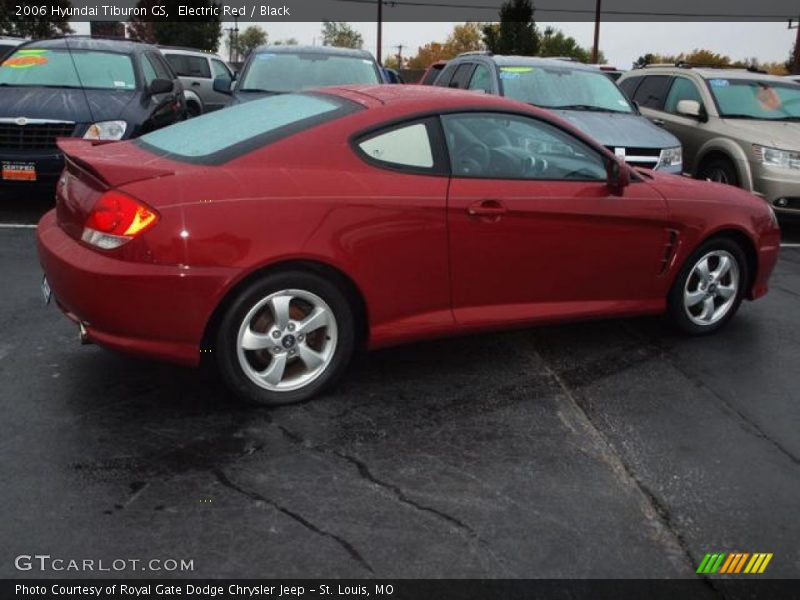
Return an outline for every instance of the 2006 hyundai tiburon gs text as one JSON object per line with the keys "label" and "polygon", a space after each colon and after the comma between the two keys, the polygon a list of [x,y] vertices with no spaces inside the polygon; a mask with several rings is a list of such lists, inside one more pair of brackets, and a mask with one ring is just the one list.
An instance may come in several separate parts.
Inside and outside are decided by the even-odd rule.
{"label": "2006 hyundai tiburon gs text", "polygon": [[487,95],[412,86],[351,86],[264,98],[145,135],[138,140],[109,144],[80,140],[60,141],[68,163],[57,187],[57,207],[42,218],[38,231],[39,256],[46,275],[44,288],[91,342],[130,353],[193,365],[210,355],[230,388],[242,398],[264,405],[304,400],[335,383],[358,346],[374,348],[438,336],[564,320],[666,312],[680,329],[693,335],[714,332],[732,318],[742,300],[762,297],[779,254],[779,231],[775,216],[764,200],[732,187],[631,168],[561,119],[534,107]]}

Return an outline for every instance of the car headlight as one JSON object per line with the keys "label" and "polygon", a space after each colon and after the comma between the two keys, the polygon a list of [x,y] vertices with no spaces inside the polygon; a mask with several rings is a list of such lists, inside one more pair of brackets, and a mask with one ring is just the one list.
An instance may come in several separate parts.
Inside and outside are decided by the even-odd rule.
{"label": "car headlight", "polygon": [[678,166],[682,166],[682,147],[678,146],[679,147],[667,148],[661,150],[661,151],[657,168],[661,168]]}
{"label": "car headlight", "polygon": [[121,140],[125,133],[127,128],[127,122],[119,120],[117,121],[109,121],[93,123],[88,129],[83,139],[98,140]]}
{"label": "car headlight", "polygon": [[753,145],[754,154],[757,161],[767,166],[789,169],[800,169],[800,152],[784,150],[757,145]]}

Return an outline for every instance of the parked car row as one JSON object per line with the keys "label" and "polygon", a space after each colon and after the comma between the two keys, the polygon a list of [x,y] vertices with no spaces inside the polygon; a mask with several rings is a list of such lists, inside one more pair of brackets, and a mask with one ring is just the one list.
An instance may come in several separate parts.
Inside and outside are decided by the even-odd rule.
{"label": "parked car row", "polygon": [[[777,257],[780,233],[773,210],[746,191],[673,176],[682,171],[681,142],[666,128],[652,124],[604,71],[574,61],[467,53],[443,65],[433,87],[388,85],[388,75],[367,52],[325,47],[261,47],[251,53],[237,76],[215,55],[121,40],[69,37],[20,45],[0,66],[0,158],[4,185],[56,184],[56,209],[43,217],[38,229],[39,256],[46,275],[41,291],[78,324],[81,339],[135,354],[193,365],[210,357],[233,392],[246,400],[269,405],[303,400],[334,384],[359,346],[379,347],[422,338],[567,319],[666,312],[680,329],[692,334],[712,333],[731,319],[743,299],[763,296]],[[797,83],[714,76],[699,96],[674,99],[679,119],[760,119],[793,102]],[[669,97],[681,73],[648,70],[621,78],[647,112],[665,108],[650,89],[659,86]],[[796,167],[781,142],[759,141],[764,170]]]}
{"label": "parked car row", "polygon": [[643,113],[679,138],[683,147],[685,171],[695,177],[736,186],[763,196],[778,212],[792,215],[800,208],[800,85],[789,79],[749,70],[710,68],[696,68],[686,65],[659,65],[629,72],[619,80],[620,87],[640,106]]}

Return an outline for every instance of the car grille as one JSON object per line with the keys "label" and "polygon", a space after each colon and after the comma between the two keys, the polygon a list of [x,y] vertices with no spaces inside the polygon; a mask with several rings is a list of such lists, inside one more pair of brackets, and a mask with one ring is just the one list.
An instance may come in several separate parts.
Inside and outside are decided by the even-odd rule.
{"label": "car grille", "polygon": [[660,157],[661,150],[658,148],[644,148],[628,147],[623,148],[611,146],[607,148],[619,157],[624,149],[624,156],[626,163],[632,166],[649,169],[654,169],[658,164]]}
{"label": "car grille", "polygon": [[7,150],[45,150],[56,149],[56,137],[71,137],[75,129],[75,123],[52,122],[36,123],[29,123],[25,125],[19,125],[15,123],[6,123],[0,122],[0,149]]}

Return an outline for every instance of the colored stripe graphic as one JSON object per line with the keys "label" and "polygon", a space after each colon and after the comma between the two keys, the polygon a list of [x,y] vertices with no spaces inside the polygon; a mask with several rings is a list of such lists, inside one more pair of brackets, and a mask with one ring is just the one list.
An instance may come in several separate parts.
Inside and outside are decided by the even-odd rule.
{"label": "colored stripe graphic", "polygon": [[696,573],[701,574],[714,574],[718,572],[720,574],[757,574],[764,573],[767,566],[773,557],[773,553],[707,553],[704,557],[697,569]]}

